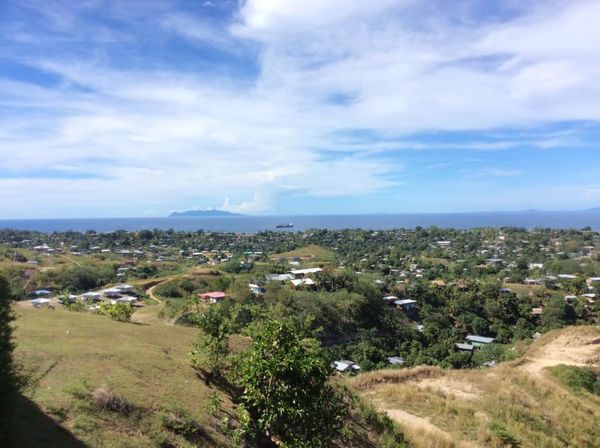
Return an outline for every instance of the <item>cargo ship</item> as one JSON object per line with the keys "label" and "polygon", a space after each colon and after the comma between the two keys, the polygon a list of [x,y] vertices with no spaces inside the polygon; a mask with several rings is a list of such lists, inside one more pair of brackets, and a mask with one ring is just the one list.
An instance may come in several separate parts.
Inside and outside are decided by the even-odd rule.
{"label": "cargo ship", "polygon": [[294,227],[293,223],[288,223],[286,224],[282,224],[276,225],[276,228],[292,228]]}

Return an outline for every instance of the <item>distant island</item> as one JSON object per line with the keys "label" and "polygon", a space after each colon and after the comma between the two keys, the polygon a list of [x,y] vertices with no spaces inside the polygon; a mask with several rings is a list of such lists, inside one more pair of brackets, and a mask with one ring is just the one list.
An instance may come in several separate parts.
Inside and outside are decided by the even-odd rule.
{"label": "distant island", "polygon": [[234,213],[226,211],[212,209],[210,210],[189,210],[181,212],[172,212],[168,217],[216,217],[239,216],[245,216],[238,213]]}

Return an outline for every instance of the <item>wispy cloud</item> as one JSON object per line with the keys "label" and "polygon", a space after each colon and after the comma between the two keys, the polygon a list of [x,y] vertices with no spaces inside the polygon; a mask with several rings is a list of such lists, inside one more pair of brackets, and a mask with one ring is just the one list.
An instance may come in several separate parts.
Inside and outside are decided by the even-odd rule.
{"label": "wispy cloud", "polygon": [[[170,210],[203,201],[230,210],[261,213],[278,211],[278,203],[300,197],[328,198],[357,197],[398,190],[409,174],[402,154],[417,151],[503,151],[579,147],[591,144],[577,123],[600,122],[600,39],[597,23],[600,18],[600,4],[591,1],[541,2],[526,7],[511,1],[499,1],[493,10],[482,10],[477,2],[464,2],[456,8],[443,1],[385,0],[307,0],[293,4],[283,0],[261,0],[195,5],[159,0],[140,3],[107,2],[12,4],[0,22],[5,43],[0,56],[0,124],[0,168],[11,177],[0,178],[0,188],[8,193],[0,201],[5,216],[53,215],[58,207],[68,214],[112,215],[130,202],[129,215],[146,210]],[[519,177],[522,169],[509,163],[489,170],[484,163],[469,173],[456,173],[464,179]],[[60,171],[62,166],[83,174],[75,178],[47,178],[31,175],[46,170]],[[15,68],[9,77],[8,65],[25,65],[32,70],[27,76]],[[44,73],[59,81],[51,84],[39,81]],[[560,130],[551,126],[560,122],[575,123]],[[473,133],[455,139],[460,132]]]}

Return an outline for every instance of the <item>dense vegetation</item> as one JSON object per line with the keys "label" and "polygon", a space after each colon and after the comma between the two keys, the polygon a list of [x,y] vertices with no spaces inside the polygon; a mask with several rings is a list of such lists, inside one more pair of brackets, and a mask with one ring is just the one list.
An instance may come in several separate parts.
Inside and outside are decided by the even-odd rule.
{"label": "dense vegetation", "polygon": [[577,392],[586,391],[594,394],[600,396],[600,372],[599,372],[591,368],[563,365],[558,365],[551,369],[552,374],[573,391]]}
{"label": "dense vegetation", "polygon": [[13,319],[13,315],[10,303],[11,301],[9,283],[3,275],[0,275],[0,446],[8,446],[11,441],[9,438],[9,432],[14,425],[17,402],[18,383],[19,383],[13,359],[13,352],[14,346],[12,338],[12,330],[11,323]]}

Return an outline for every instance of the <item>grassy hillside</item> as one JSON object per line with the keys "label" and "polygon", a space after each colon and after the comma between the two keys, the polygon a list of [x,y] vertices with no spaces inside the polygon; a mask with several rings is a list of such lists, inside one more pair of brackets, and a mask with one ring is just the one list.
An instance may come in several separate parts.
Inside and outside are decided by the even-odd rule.
{"label": "grassy hillside", "polygon": [[575,390],[551,372],[557,365],[585,366],[586,370],[600,374],[600,329],[596,327],[573,327],[549,333],[529,347],[520,359],[485,369],[450,371],[429,367],[419,367],[411,369],[377,371],[358,376],[350,380],[351,387],[372,401],[400,424],[410,442],[416,447],[476,447],[480,446],[545,447],[600,447],[600,397],[582,387]]}
{"label": "grassy hillside", "polygon": [[[49,448],[56,447],[183,447],[200,446],[205,447],[234,446],[232,435],[237,425],[234,407],[228,396],[217,388],[209,387],[197,377],[191,366],[188,354],[196,337],[196,329],[168,324],[156,317],[157,304],[142,309],[143,316],[138,322],[121,323],[102,316],[67,311],[59,307],[55,310],[29,308],[23,301],[16,306],[16,356],[31,381],[24,393],[19,420],[20,446]],[[352,409],[345,425],[344,440],[337,441],[331,446],[348,448],[405,447],[402,436],[391,420],[357,397],[348,397]],[[248,340],[235,335],[231,340],[234,349],[248,344]]]}
{"label": "grassy hillside", "polygon": [[[47,414],[72,432],[75,437],[90,446],[121,447],[149,446],[163,444],[174,446],[227,446],[226,440],[217,429],[224,414],[214,417],[206,410],[214,392],[197,379],[190,365],[188,355],[196,334],[195,330],[178,326],[131,324],[115,322],[105,317],[59,310],[18,309],[16,325],[17,356],[34,382],[25,394]],[[93,391],[104,386],[128,402],[132,408],[125,413],[99,409],[90,397]],[[229,407],[226,397],[222,396],[225,410]],[[177,420],[183,428],[173,429]]]}

